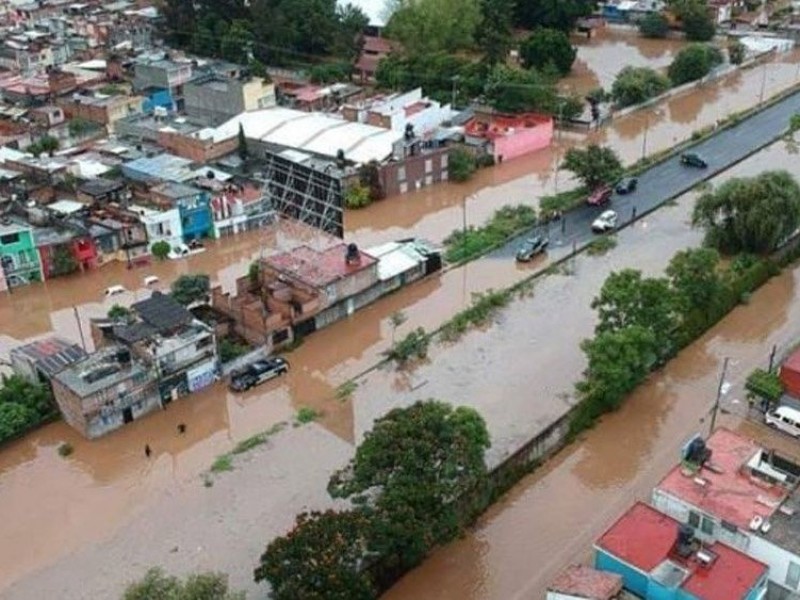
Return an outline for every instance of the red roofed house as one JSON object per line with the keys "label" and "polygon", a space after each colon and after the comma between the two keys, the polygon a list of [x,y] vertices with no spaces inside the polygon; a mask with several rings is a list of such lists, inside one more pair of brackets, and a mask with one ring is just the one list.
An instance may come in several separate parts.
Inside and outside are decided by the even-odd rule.
{"label": "red roofed house", "polygon": [[710,547],[720,541],[767,565],[770,591],[769,598],[793,598],[800,589],[800,494],[797,489],[800,478],[800,466],[770,450],[762,448],[751,440],[726,429],[717,429],[705,443],[698,436],[684,448],[683,462],[672,469],[653,491],[652,502],[657,509],[692,528],[696,537]]}
{"label": "red roofed house", "polygon": [[553,118],[530,113],[515,115],[505,114],[476,113],[475,117],[465,124],[465,140],[468,145],[485,147],[486,151],[493,156],[496,162],[508,160],[548,147],[552,141],[553,133]]}
{"label": "red roofed house", "polygon": [[382,58],[387,57],[393,49],[393,45],[391,41],[382,37],[372,36],[364,36],[363,40],[363,44],[360,55],[355,65],[355,69],[362,82],[373,79],[377,70],[378,64]]}
{"label": "red roofed house", "polygon": [[363,252],[354,245],[341,243],[320,251],[304,245],[288,251],[258,260],[258,270],[237,280],[236,297],[223,293],[219,287],[212,289],[212,307],[231,318],[235,332],[254,344],[267,344],[268,348],[278,347],[327,326],[392,291],[440,268],[441,262],[436,252],[415,240],[388,244]]}
{"label": "red roofed house", "polygon": [[696,536],[691,528],[639,501],[607,530],[595,544],[595,565],[598,569],[622,575],[624,588],[646,600],[762,600],[767,584],[768,566],[721,542],[706,542]]}

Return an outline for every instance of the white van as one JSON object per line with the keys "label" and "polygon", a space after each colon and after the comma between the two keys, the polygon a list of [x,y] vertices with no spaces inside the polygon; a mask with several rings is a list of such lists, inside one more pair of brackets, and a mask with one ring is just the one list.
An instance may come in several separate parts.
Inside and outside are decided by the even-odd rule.
{"label": "white van", "polygon": [[795,437],[800,437],[800,410],[787,406],[780,406],[775,409],[765,414],[765,422],[770,426],[783,431]]}

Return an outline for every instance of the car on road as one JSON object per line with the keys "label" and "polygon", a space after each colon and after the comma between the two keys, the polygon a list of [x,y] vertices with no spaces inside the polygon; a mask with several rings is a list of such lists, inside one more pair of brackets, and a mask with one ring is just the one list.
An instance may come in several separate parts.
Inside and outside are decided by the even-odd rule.
{"label": "car on road", "polygon": [[255,361],[232,373],[229,386],[232,391],[238,392],[242,392],[288,372],[289,368],[289,364],[285,359],[278,357],[272,357]]}
{"label": "car on road", "polygon": [[617,193],[622,195],[631,193],[635,191],[637,187],[638,183],[637,178],[633,177],[626,177],[618,182],[615,189]]}
{"label": "car on road", "polygon": [[516,255],[516,261],[525,262],[532,260],[537,254],[545,252],[546,249],[549,243],[549,238],[542,236],[535,236],[525,240],[519,249]]}
{"label": "car on road", "polygon": [[611,198],[613,191],[611,187],[603,185],[594,189],[591,194],[587,197],[586,204],[593,206],[599,206],[607,203]]}
{"label": "car on road", "polygon": [[593,232],[598,233],[605,233],[612,230],[616,227],[618,216],[616,212],[612,210],[605,211],[593,222],[591,227]]}
{"label": "car on road", "polygon": [[681,154],[680,159],[681,164],[688,166],[699,168],[705,168],[709,165],[704,158],[699,154],[695,152],[688,152]]}

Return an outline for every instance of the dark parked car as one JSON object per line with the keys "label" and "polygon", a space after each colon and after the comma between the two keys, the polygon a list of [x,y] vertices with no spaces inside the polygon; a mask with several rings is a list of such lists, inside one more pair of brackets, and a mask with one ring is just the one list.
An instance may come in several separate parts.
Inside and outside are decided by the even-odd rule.
{"label": "dark parked car", "polygon": [[537,236],[526,239],[516,254],[516,261],[526,262],[529,261],[536,255],[545,251],[549,243],[549,238],[542,236]]}
{"label": "dark parked car", "polygon": [[256,361],[232,373],[229,388],[234,391],[239,392],[245,391],[251,388],[283,374],[287,373],[289,369],[289,364],[285,359],[278,357],[274,357]]}
{"label": "dark parked car", "polygon": [[699,168],[706,168],[708,165],[704,158],[697,153],[693,152],[688,152],[682,154],[680,158],[681,164],[688,166]]}
{"label": "dark parked car", "polygon": [[600,206],[608,202],[611,198],[613,191],[609,186],[600,186],[593,191],[588,197],[586,201],[588,205],[595,206]]}
{"label": "dark parked car", "polygon": [[627,194],[631,193],[636,190],[638,182],[637,178],[633,177],[627,177],[618,182],[616,189],[617,194]]}

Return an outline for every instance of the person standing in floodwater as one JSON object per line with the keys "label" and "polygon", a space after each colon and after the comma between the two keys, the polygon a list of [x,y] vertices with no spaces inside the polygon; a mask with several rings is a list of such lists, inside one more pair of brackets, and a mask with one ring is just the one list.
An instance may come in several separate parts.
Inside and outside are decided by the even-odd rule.
{"label": "person standing in floodwater", "polygon": [[147,458],[150,458],[152,452],[150,447],[149,444],[146,444],[145,447],[145,454]]}

